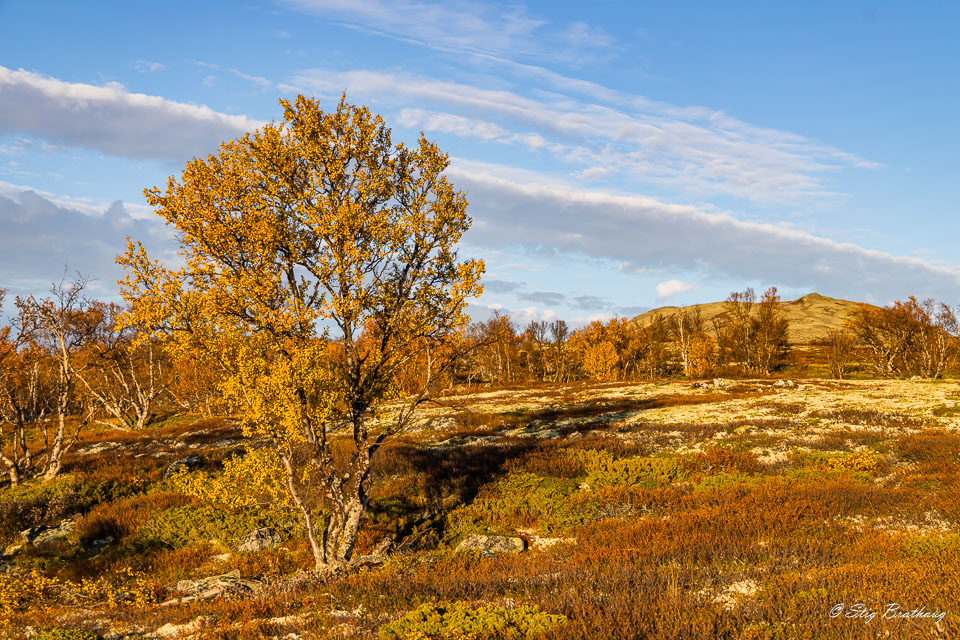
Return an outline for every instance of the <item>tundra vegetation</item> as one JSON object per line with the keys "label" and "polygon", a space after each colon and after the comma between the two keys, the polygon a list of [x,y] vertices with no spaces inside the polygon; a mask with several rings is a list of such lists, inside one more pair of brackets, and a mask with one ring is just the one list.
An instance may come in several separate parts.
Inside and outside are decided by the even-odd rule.
{"label": "tundra vegetation", "polygon": [[[885,308],[854,304],[841,324],[809,343],[790,342],[790,323],[776,290],[734,292],[709,319],[696,307],[570,327],[561,320],[518,326],[504,313],[471,324],[463,304],[478,292],[481,263],[457,258],[456,243],[469,224],[464,197],[441,177],[447,158],[425,139],[412,148],[393,144],[381,119],[345,102],[326,114],[310,99],[285,104],[285,121],[224,145],[218,155],[189,163],[181,178],[147,195],[177,231],[185,257],[182,271],[168,271],[132,242],[120,259],[129,269],[122,307],[88,299],[83,277],[63,278],[46,299],[16,298],[0,331],[0,460],[5,470],[0,499],[0,638],[381,638],[388,639],[957,637],[960,607],[960,400],[957,323],[950,306],[911,298]],[[467,547],[480,536],[508,536],[517,554]]]}

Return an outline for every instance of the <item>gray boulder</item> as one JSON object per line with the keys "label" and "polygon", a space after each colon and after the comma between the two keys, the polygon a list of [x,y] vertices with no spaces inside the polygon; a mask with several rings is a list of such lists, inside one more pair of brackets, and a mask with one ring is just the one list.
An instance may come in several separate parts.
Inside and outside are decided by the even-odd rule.
{"label": "gray boulder", "polygon": [[182,470],[189,472],[192,471],[202,463],[202,457],[194,454],[178,460],[170,464],[166,469],[162,478],[166,479],[172,476]]}
{"label": "gray boulder", "polygon": [[64,520],[57,527],[44,526],[32,527],[21,532],[21,539],[24,545],[30,545],[39,549],[49,549],[55,547],[60,543],[65,541],[75,532],[75,523],[71,520]]}
{"label": "gray boulder", "polygon": [[245,536],[238,544],[236,548],[237,552],[252,552],[259,551],[273,547],[281,542],[281,538],[277,531],[270,527],[264,527],[252,531]]}
{"label": "gray boulder", "polygon": [[711,385],[705,381],[695,381],[691,386],[691,388],[696,389],[705,389],[710,388]]}
{"label": "gray boulder", "polygon": [[796,381],[788,379],[778,380],[772,385],[777,388],[789,388],[791,389],[796,387]]}
{"label": "gray boulder", "polygon": [[728,388],[737,386],[737,382],[721,378],[713,378],[713,386],[716,388]]}
{"label": "gray boulder", "polygon": [[456,551],[473,550],[479,551],[485,555],[492,555],[504,553],[519,553],[525,550],[526,544],[522,538],[514,536],[495,535],[471,534],[464,538],[456,548]]}

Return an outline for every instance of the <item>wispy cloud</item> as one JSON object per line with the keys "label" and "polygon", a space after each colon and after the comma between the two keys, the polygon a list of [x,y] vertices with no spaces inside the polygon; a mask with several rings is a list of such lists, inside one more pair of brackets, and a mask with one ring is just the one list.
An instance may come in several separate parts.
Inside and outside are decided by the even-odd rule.
{"label": "wispy cloud", "polygon": [[165,65],[159,62],[143,60],[136,60],[131,63],[134,69],[141,73],[154,72],[164,69]]}
{"label": "wispy cloud", "polygon": [[494,123],[469,118],[449,113],[441,113],[420,109],[408,109],[400,110],[397,121],[402,125],[411,128],[420,128],[433,132],[451,133],[463,137],[479,138],[485,140],[503,140],[510,137],[510,131]]}
{"label": "wispy cloud", "polygon": [[[590,83],[571,82],[571,90],[587,92],[591,100],[554,92],[493,89],[410,74],[359,70],[343,72],[314,69],[301,72],[281,88],[307,90],[332,98],[346,89],[353,98],[399,110],[401,123],[430,131],[470,137],[489,142],[526,144],[531,151],[547,149],[571,168],[571,175],[587,181],[613,177],[677,187],[695,196],[728,195],[763,204],[793,202],[842,196],[828,185],[832,174],[844,168],[873,169],[881,165],[787,131],[753,126],[719,111],[696,107],[678,107],[606,90]],[[550,82],[561,83],[556,74],[550,74]],[[428,109],[412,105],[425,103],[432,106]]]}
{"label": "wispy cloud", "polygon": [[577,64],[583,64],[614,54],[619,48],[613,37],[601,28],[580,22],[554,24],[534,15],[521,3],[473,2],[465,0],[451,0],[442,2],[422,0],[280,0],[286,5],[298,11],[322,17],[341,19],[345,26],[393,38],[437,50],[513,59],[522,58]]}
{"label": "wispy cloud", "polygon": [[758,281],[854,299],[887,302],[908,295],[953,300],[960,298],[960,269],[915,257],[899,256],[821,237],[784,226],[746,221],[725,213],[704,212],[696,207],[670,204],[649,198],[572,189],[546,179],[536,182],[527,175],[523,184],[511,179],[512,169],[455,160],[448,172],[456,185],[468,192],[475,224],[466,237],[472,245],[495,247],[522,246],[539,251],[548,246],[560,255],[586,255],[619,264],[622,271],[647,273],[667,270],[705,273],[708,277],[749,283]]}
{"label": "wispy cloud", "polygon": [[101,86],[68,82],[31,72],[0,67],[0,133],[15,133],[41,137],[56,144],[94,149],[118,156],[183,161],[193,156],[215,151],[220,142],[256,128],[263,123],[244,116],[219,113],[208,107],[171,101],[161,97],[129,92],[121,85],[114,83]]}

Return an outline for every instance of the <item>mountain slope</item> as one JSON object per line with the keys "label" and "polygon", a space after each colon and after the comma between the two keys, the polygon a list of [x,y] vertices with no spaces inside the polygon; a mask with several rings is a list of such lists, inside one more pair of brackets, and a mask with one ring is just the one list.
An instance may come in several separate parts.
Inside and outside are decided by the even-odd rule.
{"label": "mountain slope", "polygon": [[[794,301],[780,302],[780,309],[789,321],[789,341],[794,344],[807,344],[828,336],[831,331],[842,328],[849,312],[856,308],[859,303],[832,298],[815,293],[810,293]],[[685,307],[689,310],[699,309],[704,322],[709,325],[713,319],[718,318],[726,313],[725,302],[714,302]],[[630,321],[642,327],[651,322],[656,313],[662,314],[665,319],[680,311],[682,307],[669,306],[651,310],[634,318]]]}

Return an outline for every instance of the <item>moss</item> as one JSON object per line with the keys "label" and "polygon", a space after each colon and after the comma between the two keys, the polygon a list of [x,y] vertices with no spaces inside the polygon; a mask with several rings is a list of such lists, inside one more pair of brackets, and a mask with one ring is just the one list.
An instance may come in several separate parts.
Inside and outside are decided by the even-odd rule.
{"label": "moss", "polygon": [[464,602],[456,602],[446,605],[426,604],[408,613],[402,618],[382,626],[379,632],[381,640],[471,640],[494,639],[521,640],[532,639],[565,623],[566,616],[544,613],[534,606],[526,606],[510,609],[487,606],[472,609]]}

